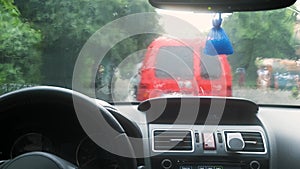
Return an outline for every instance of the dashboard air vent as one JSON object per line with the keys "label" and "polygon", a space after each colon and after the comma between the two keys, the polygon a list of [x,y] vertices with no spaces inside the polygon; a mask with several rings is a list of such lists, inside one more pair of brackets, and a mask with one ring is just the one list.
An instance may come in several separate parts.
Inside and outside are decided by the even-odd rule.
{"label": "dashboard air vent", "polygon": [[[243,142],[242,146],[239,148],[242,148],[238,151],[243,152],[254,152],[252,153],[259,152],[265,152],[265,147],[263,138],[260,132],[233,132],[229,131],[231,132],[225,132],[226,137],[227,141],[227,149],[230,151],[235,151],[230,147],[233,147],[237,145],[237,140],[238,139],[241,139],[241,142]],[[240,138],[236,137],[238,138],[235,138],[231,137],[236,135],[240,135],[242,137]],[[229,140],[230,139],[232,140]],[[230,145],[231,144],[233,145]]]}
{"label": "dashboard air vent", "polygon": [[262,138],[261,133],[257,132],[241,132],[242,137],[245,143],[245,147],[244,147],[243,151],[250,152],[264,152],[265,150],[264,143]]}
{"label": "dashboard air vent", "polygon": [[153,147],[154,151],[193,151],[192,133],[188,130],[155,130],[153,133]]}

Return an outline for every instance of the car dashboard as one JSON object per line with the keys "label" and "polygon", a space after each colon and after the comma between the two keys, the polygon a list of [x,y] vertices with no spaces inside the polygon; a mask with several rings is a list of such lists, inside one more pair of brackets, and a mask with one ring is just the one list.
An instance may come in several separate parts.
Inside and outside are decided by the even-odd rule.
{"label": "car dashboard", "polygon": [[[0,100],[1,124],[0,158],[3,164],[0,169],[13,168],[13,164],[18,162],[18,157],[30,152],[46,152],[69,162],[72,167],[95,169],[104,168],[117,168],[198,169],[258,169],[281,168],[298,168],[300,153],[298,144],[300,140],[298,133],[299,107],[283,107],[259,106],[249,100],[237,98],[211,97],[175,97],[151,99],[138,104],[132,103],[107,103],[103,101],[89,98],[70,90],[53,87],[33,87],[2,96]],[[110,126],[120,133],[117,137],[127,136],[120,142],[114,141],[115,137],[107,135],[107,130],[100,122],[93,125],[94,131],[100,137],[95,137],[91,134],[80,120],[81,116],[77,113],[78,109],[84,107],[83,112],[94,118],[89,112],[90,108],[85,103],[89,102],[98,108],[107,110],[108,114],[103,115]],[[131,152],[131,156],[127,154],[123,157],[120,153],[98,143],[98,138],[105,143],[127,152]],[[79,96],[84,99],[74,99],[74,95]],[[75,101],[81,106],[73,106]]]}

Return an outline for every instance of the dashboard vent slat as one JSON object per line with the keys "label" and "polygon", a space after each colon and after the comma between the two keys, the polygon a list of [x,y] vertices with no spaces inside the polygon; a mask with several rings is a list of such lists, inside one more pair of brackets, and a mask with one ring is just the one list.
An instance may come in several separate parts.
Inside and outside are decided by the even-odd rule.
{"label": "dashboard vent slat", "polygon": [[263,140],[261,134],[262,133],[256,132],[241,132],[242,137],[245,143],[245,147],[244,147],[243,151],[250,152],[264,152],[265,150]]}
{"label": "dashboard vent slat", "polygon": [[191,131],[187,130],[155,130],[153,134],[153,147],[155,151],[191,151],[193,150],[193,146],[192,137]]}

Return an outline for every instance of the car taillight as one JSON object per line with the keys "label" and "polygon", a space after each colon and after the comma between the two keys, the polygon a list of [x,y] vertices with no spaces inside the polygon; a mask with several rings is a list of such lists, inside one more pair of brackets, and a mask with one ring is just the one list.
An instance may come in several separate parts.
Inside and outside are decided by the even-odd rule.
{"label": "car taillight", "polygon": [[140,89],[147,89],[147,85],[141,84],[139,86]]}
{"label": "car taillight", "polygon": [[139,101],[143,101],[149,98],[149,93],[148,86],[144,84],[140,84],[138,87],[137,96],[137,100]]}
{"label": "car taillight", "polygon": [[226,90],[227,97],[232,97],[232,87],[231,86],[227,86],[227,92]]}

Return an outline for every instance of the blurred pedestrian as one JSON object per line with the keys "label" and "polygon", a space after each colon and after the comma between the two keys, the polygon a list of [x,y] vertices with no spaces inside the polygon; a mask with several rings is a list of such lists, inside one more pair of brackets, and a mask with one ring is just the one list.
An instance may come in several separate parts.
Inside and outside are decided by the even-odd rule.
{"label": "blurred pedestrian", "polygon": [[245,83],[245,75],[246,73],[244,68],[237,68],[236,72],[238,75],[238,83],[239,87],[243,87]]}

